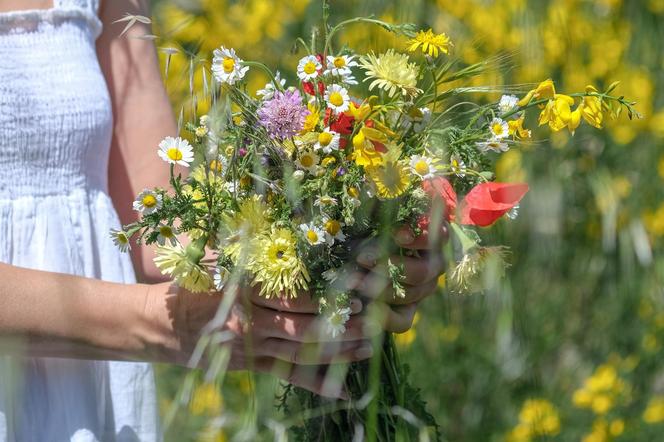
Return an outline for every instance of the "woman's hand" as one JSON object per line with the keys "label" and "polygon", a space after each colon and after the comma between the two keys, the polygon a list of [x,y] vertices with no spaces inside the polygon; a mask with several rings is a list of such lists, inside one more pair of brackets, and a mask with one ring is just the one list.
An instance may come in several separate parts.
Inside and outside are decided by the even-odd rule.
{"label": "woman's hand", "polygon": [[294,384],[323,395],[344,397],[340,382],[329,382],[321,366],[367,359],[372,355],[372,349],[362,323],[362,317],[355,315],[363,309],[360,302],[351,303],[352,315],[346,326],[346,332],[334,340],[320,331],[320,318],[316,315],[318,308],[305,293],[293,300],[279,299],[266,299],[258,296],[254,290],[237,290],[235,295],[232,289],[225,290],[224,294],[194,294],[168,283],[150,286],[145,312],[152,330],[145,334],[152,337],[152,347],[158,349],[155,359],[189,366],[200,336],[214,333],[225,337],[221,345],[225,345],[231,352],[230,369],[247,369],[274,374]]}
{"label": "woman's hand", "polygon": [[[403,226],[396,231],[394,237],[395,243],[404,250],[401,254],[388,254],[374,242],[363,247],[357,257],[357,263],[367,272],[355,275],[349,284],[363,296],[378,301],[372,306],[383,319],[385,329],[390,332],[401,333],[410,329],[419,302],[436,291],[438,278],[445,270],[445,263],[442,253],[442,247],[448,238],[448,226],[444,224],[438,229],[423,232],[417,237],[408,226]],[[403,296],[398,296],[393,289],[391,280],[388,275],[389,263],[401,267],[403,271]]]}

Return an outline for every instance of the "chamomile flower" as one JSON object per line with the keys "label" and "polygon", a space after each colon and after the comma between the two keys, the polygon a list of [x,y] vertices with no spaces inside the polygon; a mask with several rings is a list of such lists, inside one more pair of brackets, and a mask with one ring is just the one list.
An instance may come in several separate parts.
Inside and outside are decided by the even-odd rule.
{"label": "chamomile flower", "polygon": [[351,310],[349,307],[338,307],[331,310],[326,316],[326,330],[329,335],[333,338],[345,333],[346,329],[345,325],[350,318]]}
{"label": "chamomile flower", "polygon": [[318,135],[318,139],[314,147],[315,150],[321,150],[328,155],[332,150],[338,150],[340,143],[340,134],[327,128]]}
{"label": "chamomile flower", "polygon": [[500,140],[509,136],[509,127],[507,122],[499,118],[494,118],[491,122],[489,126],[491,134],[492,134],[492,138]]}
{"label": "chamomile flower", "polygon": [[118,247],[121,252],[127,252],[132,249],[129,242],[129,238],[126,232],[123,230],[112,229],[110,235],[113,240],[114,244]]}
{"label": "chamomile flower", "polygon": [[133,204],[133,209],[145,215],[150,214],[160,209],[162,205],[162,195],[148,189],[144,189],[137,197]]}
{"label": "chamomile flower", "polygon": [[167,225],[160,225],[157,230],[158,232],[157,241],[159,245],[164,246],[167,241],[174,247],[178,242],[177,238],[176,238],[174,230],[171,226]]}
{"label": "chamomile flower", "polygon": [[213,277],[214,286],[216,290],[222,290],[226,283],[230,277],[230,271],[225,267],[221,266],[216,268],[215,273]]}
{"label": "chamomile flower", "polygon": [[320,68],[322,70],[322,66],[317,57],[312,55],[309,55],[304,57],[299,61],[297,69],[297,74],[299,79],[303,81],[310,81],[318,77]]}
{"label": "chamomile flower", "polygon": [[410,160],[410,165],[411,171],[422,179],[429,179],[434,177],[436,173],[436,169],[434,161],[432,158],[418,155],[413,155]]}
{"label": "chamomile flower", "polygon": [[359,65],[354,59],[355,56],[350,55],[340,55],[338,56],[328,56],[326,69],[324,72],[325,75],[330,75],[340,77],[343,83],[350,84],[359,84],[353,75],[351,68]]}
{"label": "chamomile flower", "polygon": [[171,164],[177,164],[185,167],[189,167],[189,164],[194,160],[193,148],[188,141],[178,137],[167,137],[159,143],[158,155],[165,161]]}
{"label": "chamomile flower", "polygon": [[505,113],[510,111],[514,109],[517,105],[520,99],[514,95],[503,95],[500,100],[498,104],[498,108],[501,113]]}
{"label": "chamomile flower", "polygon": [[[256,94],[264,100],[269,100],[273,98],[274,94],[277,89],[274,82],[270,81],[264,87],[264,88],[257,91]],[[279,71],[276,71],[275,77],[276,83],[280,85],[280,89],[284,88],[286,80],[281,78],[281,75]]]}
{"label": "chamomile flower", "polygon": [[339,85],[335,84],[329,87],[326,91],[324,97],[328,108],[332,109],[336,114],[342,113],[348,110],[350,106],[350,98],[347,90],[343,87]]}
{"label": "chamomile flower", "polygon": [[314,151],[310,150],[304,150],[299,153],[299,156],[295,163],[298,167],[309,172],[310,173],[315,175],[318,168],[319,157]]}
{"label": "chamomile flower", "polygon": [[337,199],[328,195],[322,195],[317,198],[314,203],[314,206],[317,206],[322,208],[325,207],[336,206],[337,204]]}
{"label": "chamomile flower", "polygon": [[452,172],[457,176],[461,178],[465,177],[466,166],[462,159],[457,155],[452,155],[450,159],[450,167]]}
{"label": "chamomile flower", "polygon": [[323,230],[312,222],[308,224],[300,224],[300,229],[304,234],[303,236],[309,245],[314,246],[321,244],[325,241],[325,234]]}
{"label": "chamomile flower", "polygon": [[199,126],[195,129],[195,136],[198,138],[203,138],[208,134],[209,130],[207,126],[203,125]]}
{"label": "chamomile flower", "polygon": [[486,141],[481,142],[477,142],[476,144],[479,150],[485,152],[490,150],[496,152],[500,153],[501,152],[505,152],[509,150],[508,144],[500,139],[493,138]]}
{"label": "chamomile flower", "polygon": [[243,61],[237,56],[234,49],[228,49],[222,46],[221,48],[214,50],[214,53],[212,67],[213,74],[216,80],[221,83],[226,83],[232,85],[244,77],[249,68],[248,66],[242,66]]}
{"label": "chamomile flower", "polygon": [[323,226],[325,233],[325,239],[328,245],[331,246],[335,243],[335,241],[341,242],[345,241],[346,237],[342,230],[345,224],[344,223],[334,219],[324,218],[323,221]]}

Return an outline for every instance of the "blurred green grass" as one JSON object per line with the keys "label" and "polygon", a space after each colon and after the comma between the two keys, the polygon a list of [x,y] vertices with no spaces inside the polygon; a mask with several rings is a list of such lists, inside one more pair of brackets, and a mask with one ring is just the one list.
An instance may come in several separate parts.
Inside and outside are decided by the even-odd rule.
{"label": "blurred green grass", "polygon": [[[664,235],[664,0],[456,0],[362,1],[333,1],[333,19],[372,14],[397,21],[409,20],[452,36],[455,55],[470,63],[491,55],[509,55],[508,67],[477,80],[483,84],[526,84],[553,77],[559,90],[582,90],[587,83],[601,87],[621,79],[620,93],[637,100],[644,119],[632,123],[624,117],[602,132],[585,126],[573,137],[541,131],[536,138],[546,140],[503,155],[496,165],[500,179],[527,180],[531,187],[515,221],[503,222],[485,234],[488,243],[510,244],[512,265],[504,281],[481,295],[458,297],[442,292],[426,301],[414,330],[398,337],[404,358],[448,441],[551,440],[597,441],[660,441],[664,432],[664,315],[662,239]],[[187,1],[163,0],[153,2],[159,47],[173,47],[205,57],[220,44],[236,48],[242,58],[264,60],[268,65],[291,71],[299,56],[289,53],[294,40],[320,19],[318,2],[303,0]],[[222,415],[271,417],[271,379],[259,378],[258,388],[247,374],[232,374],[218,395],[216,388],[194,386],[194,402],[177,414],[167,436],[171,440],[225,440],[224,432],[201,433]],[[172,56],[167,85],[176,110],[193,111],[189,97],[188,58],[183,54]],[[355,49],[403,44],[379,30],[353,26],[342,37]],[[161,366],[158,378],[164,411],[172,403],[185,378],[184,370]],[[251,87],[261,87],[266,79],[256,75]],[[194,74],[193,84],[200,84],[200,73]],[[205,103],[200,101],[197,110],[204,114]],[[537,121],[526,121],[534,130]]]}

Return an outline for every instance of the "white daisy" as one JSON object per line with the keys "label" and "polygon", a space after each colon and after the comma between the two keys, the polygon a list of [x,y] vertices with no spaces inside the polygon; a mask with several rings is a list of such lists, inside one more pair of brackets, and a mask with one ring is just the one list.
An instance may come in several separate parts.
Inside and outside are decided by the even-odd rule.
{"label": "white daisy", "polygon": [[354,56],[341,55],[339,56],[327,56],[327,64],[326,69],[324,72],[325,75],[331,75],[341,77],[342,82],[349,84],[359,84],[353,75],[351,68],[358,66],[358,62],[354,61]]}
{"label": "white daisy", "polygon": [[505,113],[510,111],[516,107],[519,100],[519,98],[514,95],[503,95],[500,99],[498,104],[498,108],[501,113]]}
{"label": "white daisy", "polygon": [[144,189],[137,197],[133,204],[133,209],[146,215],[154,212],[160,209],[162,205],[162,195],[158,194],[153,191],[148,189]]}
{"label": "white daisy", "polygon": [[325,241],[325,233],[320,227],[316,226],[312,222],[308,224],[302,224],[298,227],[303,231],[305,239],[309,245],[313,246],[321,244]]}
{"label": "white daisy", "polygon": [[508,144],[500,139],[491,139],[481,142],[477,142],[476,144],[479,150],[485,152],[490,150],[496,152],[500,153],[501,152],[505,152],[509,150]]}
{"label": "white daisy", "polygon": [[114,244],[118,247],[121,252],[127,252],[132,249],[129,242],[129,238],[126,232],[123,230],[111,229],[110,235],[113,240]]}
{"label": "white daisy", "polygon": [[216,268],[214,276],[213,275],[214,286],[216,290],[221,291],[230,277],[230,271],[226,268],[222,266]]}
{"label": "white daisy", "polygon": [[177,237],[176,239],[175,233],[172,227],[168,225],[160,225],[157,230],[158,230],[157,242],[162,246],[164,246],[168,240],[173,247],[178,243]]}
{"label": "white daisy", "polygon": [[434,161],[432,158],[418,155],[413,155],[410,160],[411,171],[418,176],[423,179],[429,179],[434,177],[436,173],[436,169]]}
{"label": "white daisy", "polygon": [[462,160],[458,155],[452,155],[450,159],[450,161],[451,171],[459,177],[463,177],[465,176],[466,168],[465,164]]}
{"label": "white daisy", "polygon": [[347,90],[339,85],[335,84],[330,86],[325,93],[325,99],[328,108],[332,109],[336,114],[342,113],[348,110],[350,105],[350,98]]}
{"label": "white daisy", "polygon": [[333,150],[338,150],[340,143],[340,134],[327,128],[318,135],[318,139],[314,147],[315,151],[321,149],[324,153],[329,154]]}
{"label": "white daisy", "polygon": [[351,309],[348,307],[339,307],[334,309],[326,315],[326,330],[329,335],[333,338],[345,333],[346,329],[345,324],[350,320]]}
{"label": "white daisy", "polygon": [[320,196],[314,201],[314,206],[322,207],[327,206],[336,206],[337,204],[337,199],[332,197],[328,195],[322,195],[324,196]]}
{"label": "white daisy", "polygon": [[318,168],[319,158],[317,154],[313,151],[309,150],[305,150],[299,153],[299,158],[294,162],[298,167],[305,170],[314,175],[316,174]]}
{"label": "white daisy", "polygon": [[171,137],[167,137],[159,143],[158,155],[165,161],[171,164],[178,164],[187,168],[194,158],[193,152],[193,148],[188,141],[178,137],[175,138]]}
{"label": "white daisy", "polygon": [[323,220],[323,225],[325,232],[325,239],[328,245],[331,246],[333,245],[335,241],[344,242],[346,237],[342,230],[345,224],[339,221],[333,219],[325,218]]}
{"label": "white daisy", "polygon": [[319,73],[318,71],[323,67],[317,58],[317,56],[309,55],[304,57],[299,61],[297,69],[297,74],[299,79],[303,81],[310,81],[318,77]]}
{"label": "white daisy", "polygon": [[234,49],[228,49],[222,46],[221,48],[214,50],[213,55],[214,54],[212,66],[213,75],[218,82],[233,85],[244,77],[249,68],[248,66],[242,66],[243,61],[236,54]]}
{"label": "white daisy", "polygon": [[[257,91],[256,94],[264,100],[269,100],[273,98],[274,94],[277,89],[274,82],[270,81],[264,87],[264,88]],[[283,90],[286,80],[281,78],[279,70],[277,71],[275,77],[276,83],[278,83]]]}
{"label": "white daisy", "polygon": [[492,138],[499,140],[505,138],[509,136],[509,128],[507,122],[499,118],[494,118],[489,125],[491,134],[492,134]]}

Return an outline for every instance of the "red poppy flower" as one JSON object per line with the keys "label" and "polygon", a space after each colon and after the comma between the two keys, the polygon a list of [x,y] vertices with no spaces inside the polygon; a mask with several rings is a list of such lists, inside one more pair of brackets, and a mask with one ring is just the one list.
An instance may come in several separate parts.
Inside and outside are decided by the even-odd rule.
{"label": "red poppy flower", "polygon": [[[315,95],[314,85],[313,82],[303,82],[302,84],[304,92],[306,93],[313,96]],[[325,92],[325,87],[324,83],[319,81],[318,84],[318,90],[319,94],[323,95]]]}
{"label": "red poppy flower", "polygon": [[[449,222],[454,222],[457,203],[457,196],[449,181],[445,178],[441,177],[436,177],[434,178],[425,180],[422,184],[422,188],[432,200],[441,199],[445,209],[444,219]],[[420,217],[418,221],[418,227],[425,231],[428,230],[431,218],[431,212]]]}
{"label": "red poppy flower", "polygon": [[465,197],[461,205],[461,224],[470,225],[475,225],[484,227],[492,224],[519,203],[529,189],[528,185],[524,183],[507,183],[487,182],[475,186]]}

